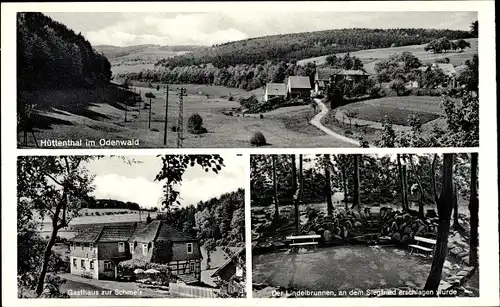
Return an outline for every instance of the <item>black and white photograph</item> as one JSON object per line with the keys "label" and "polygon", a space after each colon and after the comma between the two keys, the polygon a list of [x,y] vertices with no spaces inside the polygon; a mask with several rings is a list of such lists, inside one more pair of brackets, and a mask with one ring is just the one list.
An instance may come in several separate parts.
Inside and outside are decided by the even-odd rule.
{"label": "black and white photograph", "polygon": [[165,4],[165,12],[18,12],[17,19],[17,148],[236,148],[269,147],[273,148],[390,147],[479,147],[479,110],[478,13],[474,11],[397,11],[390,12],[285,11],[268,10],[266,2],[256,2],[251,11],[171,12]]}
{"label": "black and white photograph", "polygon": [[17,229],[17,281],[19,298],[220,298],[246,297],[244,186],[245,180],[244,168],[245,158],[233,154],[221,155],[106,156],[19,156],[17,163],[18,174]]}
{"label": "black and white photograph", "polygon": [[478,228],[479,224],[478,169],[478,153],[430,153],[426,154],[339,154],[251,155],[252,290],[254,298],[410,297],[479,297]]}

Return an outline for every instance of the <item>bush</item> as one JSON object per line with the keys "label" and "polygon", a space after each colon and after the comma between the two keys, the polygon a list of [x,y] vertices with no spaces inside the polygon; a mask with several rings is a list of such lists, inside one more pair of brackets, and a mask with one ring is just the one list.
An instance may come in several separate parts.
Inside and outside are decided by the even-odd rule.
{"label": "bush", "polygon": [[262,119],[264,118],[263,114],[260,114],[259,118],[260,116],[260,119]]}
{"label": "bush", "polygon": [[234,98],[235,97],[231,96],[227,99],[230,101],[234,101]]}
{"label": "bush", "polygon": [[188,132],[194,134],[200,134],[208,132],[206,131],[208,130],[203,127],[203,121],[202,117],[199,114],[195,113],[189,117],[188,122]]}
{"label": "bush", "polygon": [[178,128],[177,130],[177,126],[171,126],[171,131],[173,132],[177,132]]}
{"label": "bush", "polygon": [[250,140],[251,144],[255,146],[263,146],[267,144],[267,142],[264,136],[261,132],[255,132]]}

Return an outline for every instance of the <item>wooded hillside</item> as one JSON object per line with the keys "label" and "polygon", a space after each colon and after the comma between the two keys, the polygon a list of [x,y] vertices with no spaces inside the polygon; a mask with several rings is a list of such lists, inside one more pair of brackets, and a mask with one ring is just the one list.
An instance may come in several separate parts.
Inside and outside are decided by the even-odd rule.
{"label": "wooded hillside", "polygon": [[290,62],[306,58],[338,53],[377,48],[387,48],[393,46],[402,46],[428,43],[433,40],[443,37],[450,39],[471,38],[472,34],[468,31],[425,29],[371,29],[355,28],[353,29],[342,29],[267,36],[226,43],[196,50],[188,54],[158,61],[157,65],[170,66],[168,67],[179,66],[197,65],[211,63],[217,67],[225,67],[240,64],[256,64],[271,60],[277,62],[281,61]]}
{"label": "wooded hillside", "polygon": [[71,87],[93,87],[107,84],[111,77],[111,67],[107,58],[93,49],[91,45],[81,34],[77,34],[66,26],[40,13],[30,12],[17,14],[17,71],[18,89],[60,88]]}

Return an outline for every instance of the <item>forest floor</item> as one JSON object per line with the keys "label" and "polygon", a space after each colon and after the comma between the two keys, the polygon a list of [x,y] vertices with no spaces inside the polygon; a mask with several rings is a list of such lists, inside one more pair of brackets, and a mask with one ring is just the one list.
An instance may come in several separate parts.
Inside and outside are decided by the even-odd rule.
{"label": "forest floor", "polygon": [[[355,145],[338,140],[312,126],[309,122],[316,112],[311,108],[294,108],[264,113],[263,119],[252,116],[245,116],[238,114],[230,117],[223,112],[234,111],[241,105],[236,101],[229,101],[228,96],[245,97],[254,94],[242,90],[217,86],[186,85],[188,94],[184,99],[184,133],[183,148],[245,148],[252,147],[250,139],[255,132],[260,131],[266,138],[269,147],[351,147]],[[43,140],[65,140],[82,141],[82,148],[116,148],[117,146],[99,144],[99,140],[139,140],[139,145],[118,146],[124,148],[176,148],[177,133],[172,131],[172,127],[177,125],[178,117],[178,104],[177,89],[184,85],[170,86],[168,111],[167,146],[163,145],[165,110],[165,95],[162,88],[158,90],[145,87],[135,87],[136,92],[140,91],[144,102],[149,102],[144,93],[151,92],[157,97],[152,99],[151,120],[151,128],[148,128],[149,109],[137,106],[127,108],[127,119],[125,123],[125,106],[118,103],[91,103],[87,109],[73,112],[56,108],[38,112],[38,117],[44,122],[43,128],[37,128],[35,134],[39,144]],[[203,119],[203,125],[209,132],[198,135],[187,133],[188,117],[197,112]],[[31,135],[28,135],[28,147],[35,147],[35,142]],[[54,147],[46,146],[46,148],[75,148],[74,146]],[[18,131],[19,144],[22,139],[22,131]],[[96,141],[95,145],[85,143],[89,140]],[[66,101],[71,97],[65,97]]]}

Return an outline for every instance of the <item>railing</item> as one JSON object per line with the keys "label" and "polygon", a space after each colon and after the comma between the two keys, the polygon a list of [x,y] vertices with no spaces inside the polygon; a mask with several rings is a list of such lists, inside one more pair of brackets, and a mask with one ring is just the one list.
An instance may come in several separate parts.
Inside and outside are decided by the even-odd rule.
{"label": "railing", "polygon": [[183,296],[202,298],[218,298],[217,294],[219,291],[218,289],[202,287],[193,286],[178,284],[180,283],[169,283],[169,291],[175,293],[177,293]]}

